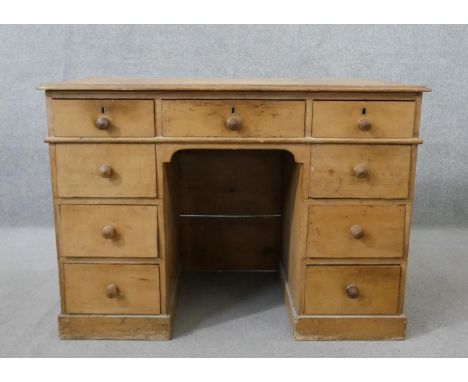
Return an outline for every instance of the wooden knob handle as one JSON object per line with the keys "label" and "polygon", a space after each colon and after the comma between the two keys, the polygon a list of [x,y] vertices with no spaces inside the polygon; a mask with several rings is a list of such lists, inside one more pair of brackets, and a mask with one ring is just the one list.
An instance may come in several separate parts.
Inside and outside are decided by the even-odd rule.
{"label": "wooden knob handle", "polygon": [[113,170],[111,166],[106,164],[104,164],[100,166],[99,171],[101,176],[105,178],[109,178],[112,176],[113,172]]}
{"label": "wooden knob handle", "polygon": [[361,239],[364,235],[364,230],[362,226],[360,225],[353,225],[350,229],[351,235],[356,239]]}
{"label": "wooden knob handle", "polygon": [[362,165],[357,165],[359,166],[354,167],[353,172],[354,172],[354,176],[361,179],[366,178],[368,177],[369,173],[368,168]]}
{"label": "wooden knob handle", "polygon": [[106,296],[111,299],[118,297],[120,291],[116,284],[110,284],[106,286],[105,291]]}
{"label": "wooden knob handle", "polygon": [[226,127],[231,130],[239,130],[241,126],[241,120],[239,117],[235,116],[230,116],[232,117],[227,118],[226,123]]}
{"label": "wooden knob handle", "polygon": [[108,118],[104,116],[101,116],[97,118],[95,123],[97,128],[101,130],[106,130],[110,127],[111,123],[111,122]]}
{"label": "wooden knob handle", "polygon": [[111,225],[105,225],[102,229],[101,233],[103,238],[108,239],[113,239],[115,236],[115,228]]}
{"label": "wooden knob handle", "polygon": [[345,292],[348,298],[355,299],[359,297],[360,293],[358,287],[355,285],[351,284],[346,287]]}
{"label": "wooden knob handle", "polygon": [[367,119],[366,118],[362,118],[358,121],[357,126],[361,131],[366,131],[370,130],[371,126],[372,126],[371,122]]}

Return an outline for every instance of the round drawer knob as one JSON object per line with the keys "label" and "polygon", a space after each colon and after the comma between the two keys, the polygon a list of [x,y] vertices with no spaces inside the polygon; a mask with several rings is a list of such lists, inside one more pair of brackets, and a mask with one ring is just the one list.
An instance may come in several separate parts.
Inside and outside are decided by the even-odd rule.
{"label": "round drawer knob", "polygon": [[115,236],[115,228],[111,225],[105,225],[102,229],[101,233],[103,238],[108,239],[113,239]]}
{"label": "round drawer knob", "polygon": [[371,122],[367,119],[366,118],[362,118],[358,121],[357,126],[361,131],[366,131],[370,130],[371,126],[372,126]]}
{"label": "round drawer knob", "polygon": [[353,225],[350,229],[351,235],[356,239],[361,239],[364,235],[364,231],[362,226],[360,225]]}
{"label": "round drawer knob", "polygon": [[109,178],[112,176],[113,170],[111,166],[106,164],[104,164],[100,166],[99,171],[101,176],[105,178]]}
{"label": "round drawer knob", "polygon": [[118,297],[119,293],[119,288],[114,284],[110,284],[106,286],[105,291],[106,296],[111,299]]}
{"label": "round drawer knob", "polygon": [[226,121],[226,127],[230,130],[239,130],[241,126],[241,120],[239,117],[235,116],[230,116]]}
{"label": "round drawer knob", "polygon": [[101,130],[106,130],[110,127],[111,123],[109,119],[108,118],[104,116],[101,116],[97,118],[95,123],[97,128]]}
{"label": "round drawer knob", "polygon": [[347,297],[349,297],[351,299],[355,299],[359,297],[360,293],[358,287],[352,284],[351,284],[347,286],[345,290]]}
{"label": "round drawer knob", "polygon": [[360,178],[358,179],[363,179],[368,177],[369,173],[368,169],[365,166],[359,165],[355,167],[354,166],[353,172],[355,177]]}

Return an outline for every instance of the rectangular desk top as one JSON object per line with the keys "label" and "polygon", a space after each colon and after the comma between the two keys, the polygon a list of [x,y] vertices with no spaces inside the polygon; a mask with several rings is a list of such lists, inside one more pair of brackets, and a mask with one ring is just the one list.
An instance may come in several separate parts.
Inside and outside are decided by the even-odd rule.
{"label": "rectangular desk top", "polygon": [[173,91],[292,91],[326,91],[339,92],[343,91],[354,92],[428,92],[432,90],[422,85],[416,85],[360,79],[321,79],[317,80],[305,79],[186,79],[155,78],[151,79],[139,78],[86,78],[88,79],[45,84],[38,88],[42,90],[62,90],[66,91],[83,90],[134,91],[168,90]]}

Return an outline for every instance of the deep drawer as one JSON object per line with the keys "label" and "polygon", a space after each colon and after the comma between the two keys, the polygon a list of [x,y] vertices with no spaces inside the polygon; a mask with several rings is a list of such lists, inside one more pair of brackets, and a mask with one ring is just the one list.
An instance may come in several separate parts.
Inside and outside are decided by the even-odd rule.
{"label": "deep drawer", "polygon": [[408,196],[411,156],[411,146],[397,145],[353,145],[326,144],[322,145],[311,145],[311,167],[309,189],[309,196],[315,198],[404,198]]}
{"label": "deep drawer", "polygon": [[155,145],[151,144],[58,144],[56,148],[56,159],[58,196],[63,197],[156,197],[156,164]]}
{"label": "deep drawer", "polygon": [[328,205],[309,205],[308,218],[307,247],[307,257],[319,258],[397,258],[402,256],[405,233],[405,213],[406,209],[404,205]]}
{"label": "deep drawer", "polygon": [[117,264],[67,264],[63,264],[63,273],[65,288],[66,313],[116,314],[160,314],[159,266],[155,265]]}
{"label": "deep drawer", "polygon": [[401,270],[400,266],[369,266],[313,265],[306,267],[305,278],[305,304],[304,308],[305,314],[394,314],[398,312],[400,278]]}
{"label": "deep drawer", "polygon": [[68,257],[158,257],[158,241],[157,206],[104,205],[60,205],[60,240],[61,256]]}

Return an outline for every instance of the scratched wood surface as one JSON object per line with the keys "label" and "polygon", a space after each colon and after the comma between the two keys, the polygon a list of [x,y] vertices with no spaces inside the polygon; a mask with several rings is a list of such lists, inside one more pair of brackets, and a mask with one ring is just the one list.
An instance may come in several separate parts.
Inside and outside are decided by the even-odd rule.
{"label": "scratched wood surface", "polygon": [[[52,183],[54,201],[62,314],[59,321],[62,338],[169,339],[175,308],[180,270],[235,269],[284,269],[283,279],[296,339],[399,339],[405,336],[406,319],[403,310],[415,174],[422,93],[431,90],[423,86],[360,80],[205,80],[90,79],[42,86],[46,91]],[[103,238],[103,226],[112,225],[119,240]]]}
{"label": "scratched wood surface", "polygon": [[[377,257],[392,258],[399,258],[403,256],[403,249],[405,234],[405,219],[406,209],[405,205],[369,205],[309,205],[308,220],[307,245],[307,256],[321,258],[373,258]],[[354,237],[350,229],[357,226],[362,229],[362,236]]]}
{"label": "scratched wood surface", "polygon": [[[53,99],[51,102],[51,124],[52,130],[55,136],[64,137],[151,137],[155,135],[155,119],[154,100],[131,100],[97,99],[80,100],[74,99]],[[104,118],[108,120],[109,127],[103,129],[98,128],[96,124],[98,118]]]}
{"label": "scratched wood surface", "polygon": [[[162,102],[162,128],[164,136],[175,137],[275,137],[279,138],[286,137],[303,137],[305,124],[305,101],[238,100],[167,100]],[[239,126],[233,129],[226,128],[226,121],[233,116],[239,120]]]}

